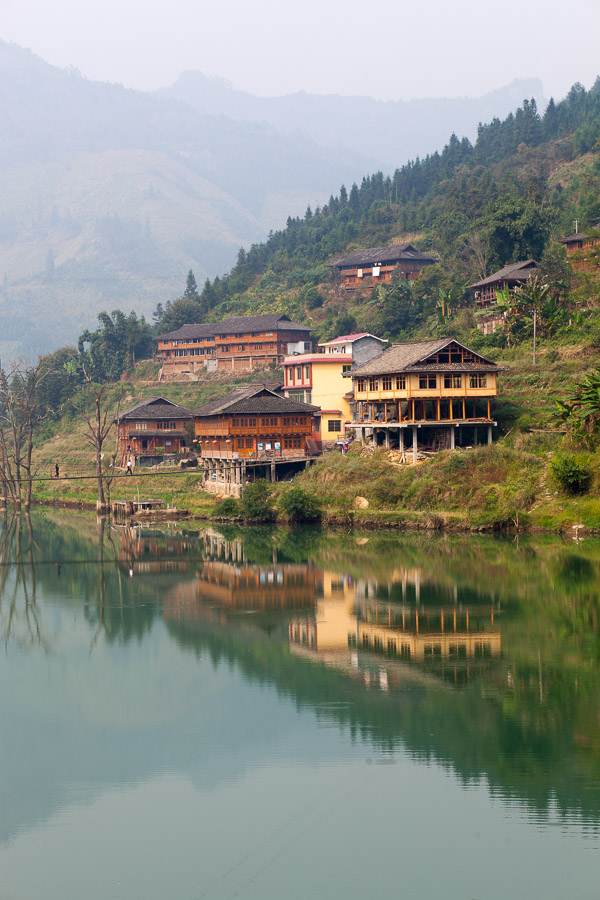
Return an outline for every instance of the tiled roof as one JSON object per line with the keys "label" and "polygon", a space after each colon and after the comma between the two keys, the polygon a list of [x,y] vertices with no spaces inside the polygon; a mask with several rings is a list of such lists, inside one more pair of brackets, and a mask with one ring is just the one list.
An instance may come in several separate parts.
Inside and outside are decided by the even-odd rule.
{"label": "tiled roof", "polygon": [[214,326],[216,334],[240,334],[256,332],[257,333],[281,330],[298,330],[306,332],[312,331],[308,326],[293,322],[284,314],[265,314],[253,316],[232,316]]}
{"label": "tiled roof", "polygon": [[409,244],[374,248],[368,248],[357,250],[347,256],[327,265],[333,267],[370,265],[387,262],[395,262],[403,260],[415,260],[433,263],[438,262],[436,258],[422,253]]}
{"label": "tiled roof", "polygon": [[[581,240],[585,240],[589,238],[588,234],[583,232],[579,232],[568,236],[558,241],[564,244],[576,242]],[[593,226],[594,230],[600,229],[600,221]]]}
{"label": "tiled roof", "polygon": [[387,339],[380,338],[367,332],[361,333],[351,333],[347,335],[343,335],[327,341],[321,342],[319,346],[325,346],[337,343],[346,342],[352,342],[365,337],[370,337],[383,343],[387,343]]}
{"label": "tiled roof", "polygon": [[528,260],[510,264],[506,266],[484,279],[476,283],[470,285],[471,288],[478,288],[498,282],[503,281],[525,281],[533,274],[537,268],[537,263],[533,258]]}
{"label": "tiled roof", "polygon": [[239,389],[222,398],[212,401],[193,411],[194,417],[208,417],[223,414],[265,414],[310,413],[318,411],[318,407],[291,400],[269,389],[263,385],[251,385]]}
{"label": "tiled roof", "polygon": [[172,402],[163,397],[151,397],[144,400],[132,407],[119,413],[119,420],[124,421],[131,419],[143,420],[146,419],[156,420],[171,419],[188,419],[192,418],[192,414],[190,410]]}
{"label": "tiled roof", "polygon": [[426,362],[428,358],[450,344],[455,343],[467,350],[472,351],[452,338],[444,338],[440,340],[393,344],[381,354],[359,367],[352,372],[352,378],[358,377],[385,374],[393,374],[412,371],[495,371],[499,369],[497,364],[478,355],[481,362],[473,364],[455,363],[434,364]]}
{"label": "tiled roof", "polygon": [[197,338],[227,334],[261,333],[267,331],[277,331],[284,330],[301,331],[307,333],[311,331],[310,327],[291,321],[286,314],[267,314],[254,316],[232,316],[219,323],[186,324],[175,331],[159,335],[155,340],[189,340]]}
{"label": "tiled roof", "polygon": [[214,336],[218,333],[215,329],[218,327],[213,323],[200,323],[196,324],[186,324],[174,331],[157,336],[154,340],[188,340],[210,336]]}

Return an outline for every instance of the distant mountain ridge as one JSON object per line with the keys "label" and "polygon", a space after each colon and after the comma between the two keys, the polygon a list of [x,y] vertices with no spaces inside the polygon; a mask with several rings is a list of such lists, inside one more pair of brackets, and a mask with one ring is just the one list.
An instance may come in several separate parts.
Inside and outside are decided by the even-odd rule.
{"label": "distant mountain ridge", "polygon": [[300,92],[282,96],[260,97],[236,89],[226,80],[207,76],[197,71],[187,71],[182,73],[174,84],[157,92],[159,96],[179,99],[204,114],[221,115],[239,121],[266,123],[283,135],[303,134],[326,148],[344,147],[375,159],[380,167],[389,172],[408,160],[443,148],[451,133],[474,140],[479,122],[487,122],[495,117],[502,118],[519,106],[525,98],[534,98],[541,112],[546,106],[542,82],[537,78],[517,79],[506,86],[479,97],[447,98],[383,101],[361,96],[317,95]]}
{"label": "distant mountain ridge", "polygon": [[[199,284],[232,268],[241,247],[249,248],[293,217],[326,202],[329,195],[378,168],[385,153],[366,154],[337,140],[334,109],[349,109],[356,103],[356,117],[398,107],[363,99],[296,96],[286,132],[279,114],[277,128],[254,111],[265,108],[263,99],[234,91],[235,109],[214,97],[209,112],[179,97],[128,90],[119,85],[88,81],[76,71],[55,68],[21,47],[0,41],[0,290],[0,358],[29,357],[75,341],[85,327],[94,327],[98,311],[119,309],[149,316],[156,306],[182,293],[187,271],[193,268]],[[394,161],[400,165],[412,151],[408,143],[398,143]],[[329,139],[318,124],[330,117]],[[439,125],[445,134],[462,126]],[[247,108],[244,116],[239,111],[240,93]]]}

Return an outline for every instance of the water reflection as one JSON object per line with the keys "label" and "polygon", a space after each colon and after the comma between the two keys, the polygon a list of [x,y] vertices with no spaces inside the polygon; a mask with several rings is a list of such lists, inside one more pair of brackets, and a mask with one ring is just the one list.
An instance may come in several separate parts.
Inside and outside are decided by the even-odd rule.
{"label": "water reflection", "polygon": [[[421,765],[435,762],[451,771],[463,790],[485,791],[491,799],[526,810],[531,826],[569,828],[582,822],[595,841],[600,817],[600,542],[588,541],[575,546],[554,539],[510,541],[475,537],[376,534],[359,536],[310,530],[183,528],[116,528],[85,515],[50,512],[30,518],[5,515],[0,528],[0,632],[4,644],[2,722],[8,723],[0,749],[0,843],[63,807],[75,784],[105,788],[139,783],[165,772],[187,777],[202,790],[243,775],[269,757],[269,745],[310,762],[316,742],[329,762],[350,758],[362,741],[377,761],[395,762],[404,753]],[[342,736],[322,747],[324,728]],[[307,726],[306,713],[317,722],[317,731]]]}

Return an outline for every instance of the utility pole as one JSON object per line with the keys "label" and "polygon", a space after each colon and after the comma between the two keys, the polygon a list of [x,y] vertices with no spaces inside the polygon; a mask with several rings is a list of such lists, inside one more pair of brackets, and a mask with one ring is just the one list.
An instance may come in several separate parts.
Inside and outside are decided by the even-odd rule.
{"label": "utility pole", "polygon": [[537,315],[537,311],[535,308],[533,311],[533,365],[536,366],[536,335]]}

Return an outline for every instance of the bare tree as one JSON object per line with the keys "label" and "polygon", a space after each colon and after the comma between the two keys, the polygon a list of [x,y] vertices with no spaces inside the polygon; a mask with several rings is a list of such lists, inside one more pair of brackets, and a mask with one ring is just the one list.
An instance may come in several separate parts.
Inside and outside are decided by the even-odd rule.
{"label": "bare tree", "polygon": [[27,365],[23,362],[18,362],[8,372],[0,369],[0,479],[3,495],[8,501],[18,506],[24,503],[26,509],[31,505],[33,478],[32,467],[33,435],[35,424],[40,421],[38,395],[38,387],[46,372],[45,368],[39,363],[33,367]]}
{"label": "bare tree", "polygon": [[110,499],[110,486],[113,480],[118,447],[118,428],[114,452],[105,463],[103,449],[112,429],[114,421],[118,421],[120,402],[120,397],[117,406],[116,416],[111,416],[107,395],[109,384],[99,385],[92,380],[84,365],[82,369],[85,384],[93,399],[93,408],[91,412],[84,407],[81,411],[86,424],[86,441],[94,450],[97,485],[97,510],[102,513],[108,508]]}
{"label": "bare tree", "polygon": [[464,239],[460,252],[461,257],[471,266],[475,269],[479,278],[483,279],[487,277],[487,265],[489,249],[489,242],[485,239],[477,232],[473,232]]}

